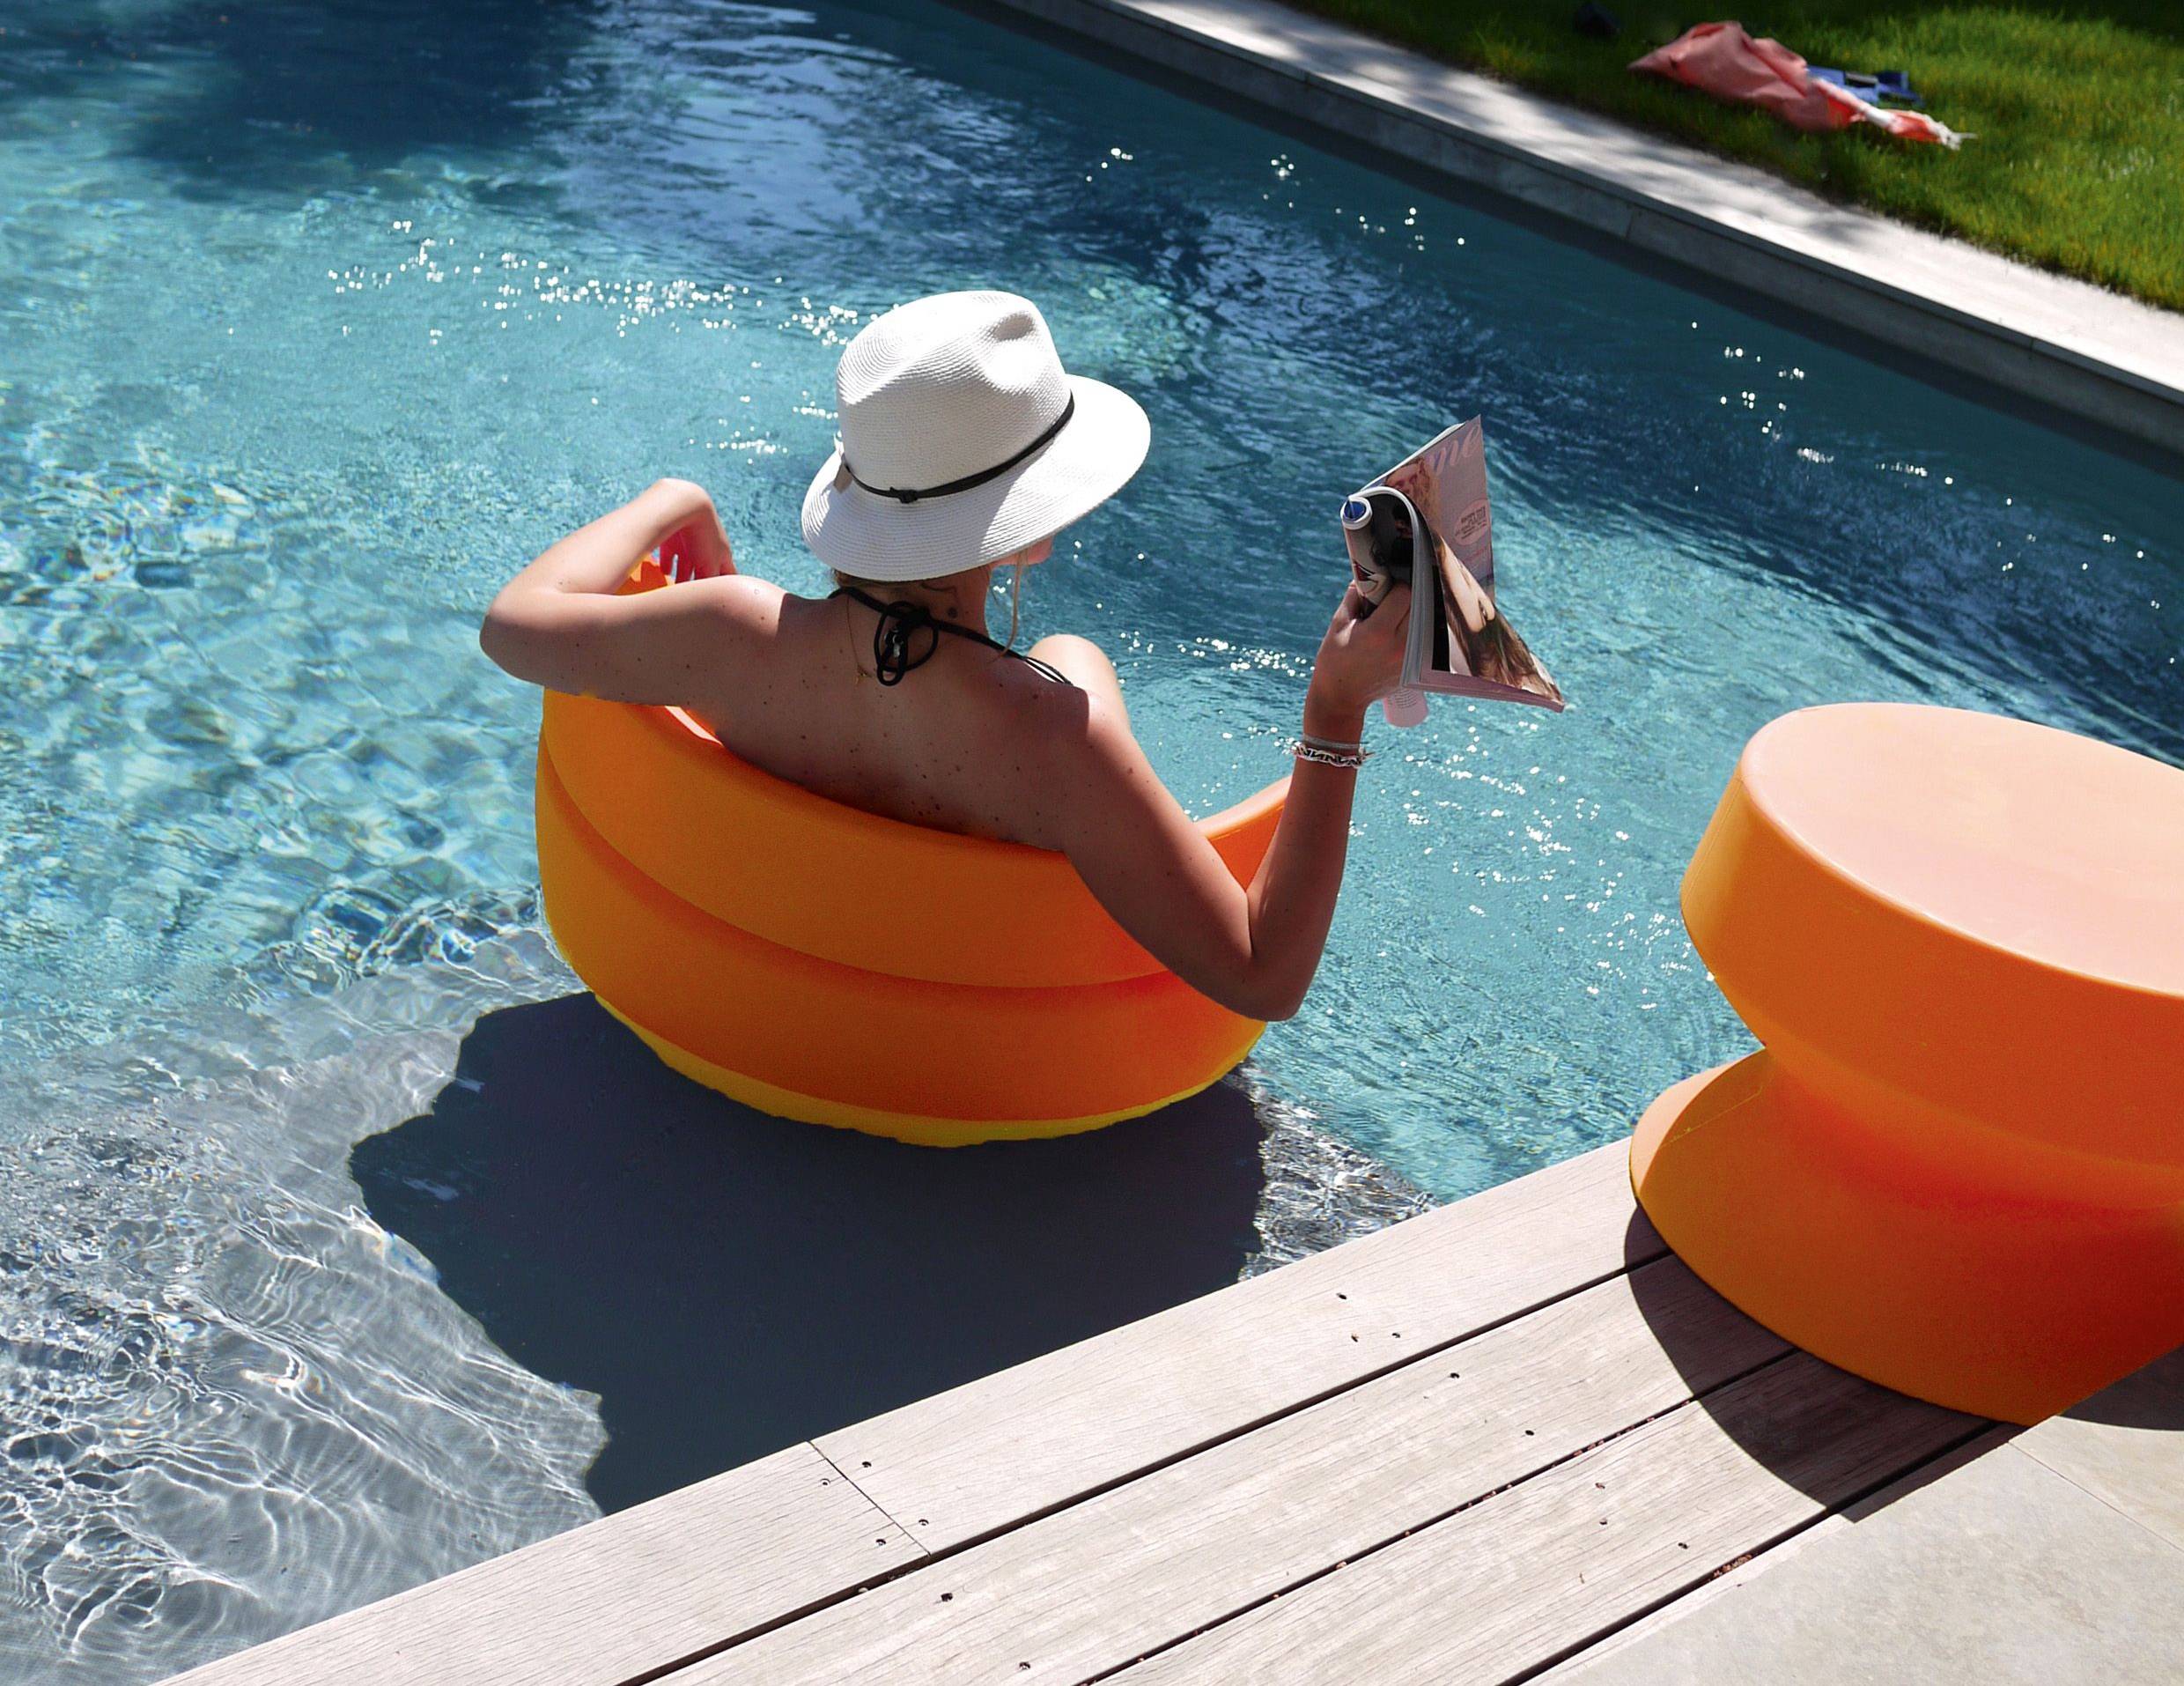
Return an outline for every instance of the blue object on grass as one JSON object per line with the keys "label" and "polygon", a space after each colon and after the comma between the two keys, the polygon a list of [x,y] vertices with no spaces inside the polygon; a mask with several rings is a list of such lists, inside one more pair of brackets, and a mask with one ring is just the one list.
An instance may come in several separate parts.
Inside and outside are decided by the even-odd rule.
{"label": "blue object on grass", "polygon": [[1870,104],[1878,104],[1885,98],[1912,106],[1923,106],[1923,99],[1911,89],[1907,74],[1900,70],[1886,70],[1870,74],[1846,71],[1832,68],[1808,66],[1808,75],[1840,86]]}

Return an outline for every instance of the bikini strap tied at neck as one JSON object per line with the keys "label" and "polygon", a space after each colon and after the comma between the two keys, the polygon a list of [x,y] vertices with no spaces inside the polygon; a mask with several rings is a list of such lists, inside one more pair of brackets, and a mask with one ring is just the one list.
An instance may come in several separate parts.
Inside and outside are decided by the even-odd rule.
{"label": "bikini strap tied at neck", "polygon": [[[854,587],[840,586],[830,596],[845,596],[873,610],[878,617],[872,642],[875,675],[883,686],[897,685],[907,673],[926,662],[938,648],[940,633],[966,638],[1029,665],[1044,677],[1061,684],[1073,684],[1066,676],[1044,661],[1015,650],[985,634],[936,618],[926,606],[904,600],[882,602]],[[920,633],[926,639],[921,650],[916,647]]]}

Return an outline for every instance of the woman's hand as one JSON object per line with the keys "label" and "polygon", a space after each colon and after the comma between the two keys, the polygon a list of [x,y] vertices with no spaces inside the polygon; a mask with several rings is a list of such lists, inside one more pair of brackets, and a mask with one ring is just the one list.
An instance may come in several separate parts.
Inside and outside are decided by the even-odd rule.
{"label": "woman's hand", "polygon": [[659,497],[678,510],[689,509],[689,518],[665,536],[659,544],[659,558],[670,580],[675,583],[735,573],[732,546],[709,494],[692,482],[665,480],[655,484],[649,495]]}
{"label": "woman's hand", "polygon": [[1367,706],[1398,688],[1407,638],[1413,592],[1408,585],[1395,585],[1376,606],[1368,603],[1353,580],[1332,617],[1316,658],[1307,695],[1307,712],[1361,722]]}

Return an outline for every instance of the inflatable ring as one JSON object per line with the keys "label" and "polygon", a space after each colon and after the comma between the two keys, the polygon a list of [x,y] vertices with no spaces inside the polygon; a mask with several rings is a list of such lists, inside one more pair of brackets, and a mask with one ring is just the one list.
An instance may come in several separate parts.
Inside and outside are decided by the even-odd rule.
{"label": "inflatable ring", "polygon": [[[1221,1007],[1165,969],[1113,922],[1060,853],[928,829],[842,806],[741,761],[683,711],[546,693],[536,789],[537,841],[545,915],[565,959],[605,1007],[681,1073],[768,1113],[937,1146],[1076,1133],[1147,1113],[1211,1085],[1242,1060],[1265,1027]],[[1249,883],[1270,844],[1287,790],[1286,780],[1199,825],[1240,883]],[[633,585],[660,583],[649,566]]]}

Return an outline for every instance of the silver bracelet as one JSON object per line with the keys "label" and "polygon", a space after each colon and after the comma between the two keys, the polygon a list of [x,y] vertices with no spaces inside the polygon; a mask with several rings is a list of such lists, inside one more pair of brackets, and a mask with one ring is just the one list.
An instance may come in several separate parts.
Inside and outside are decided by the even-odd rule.
{"label": "silver bracelet", "polygon": [[1354,770],[1361,768],[1369,754],[1360,747],[1347,751],[1327,749],[1299,738],[1293,745],[1292,752],[1295,758]]}
{"label": "silver bracelet", "polygon": [[1356,754],[1364,751],[1361,741],[1344,742],[1322,737],[1308,733],[1300,733],[1299,741],[1311,747],[1339,754]]}

